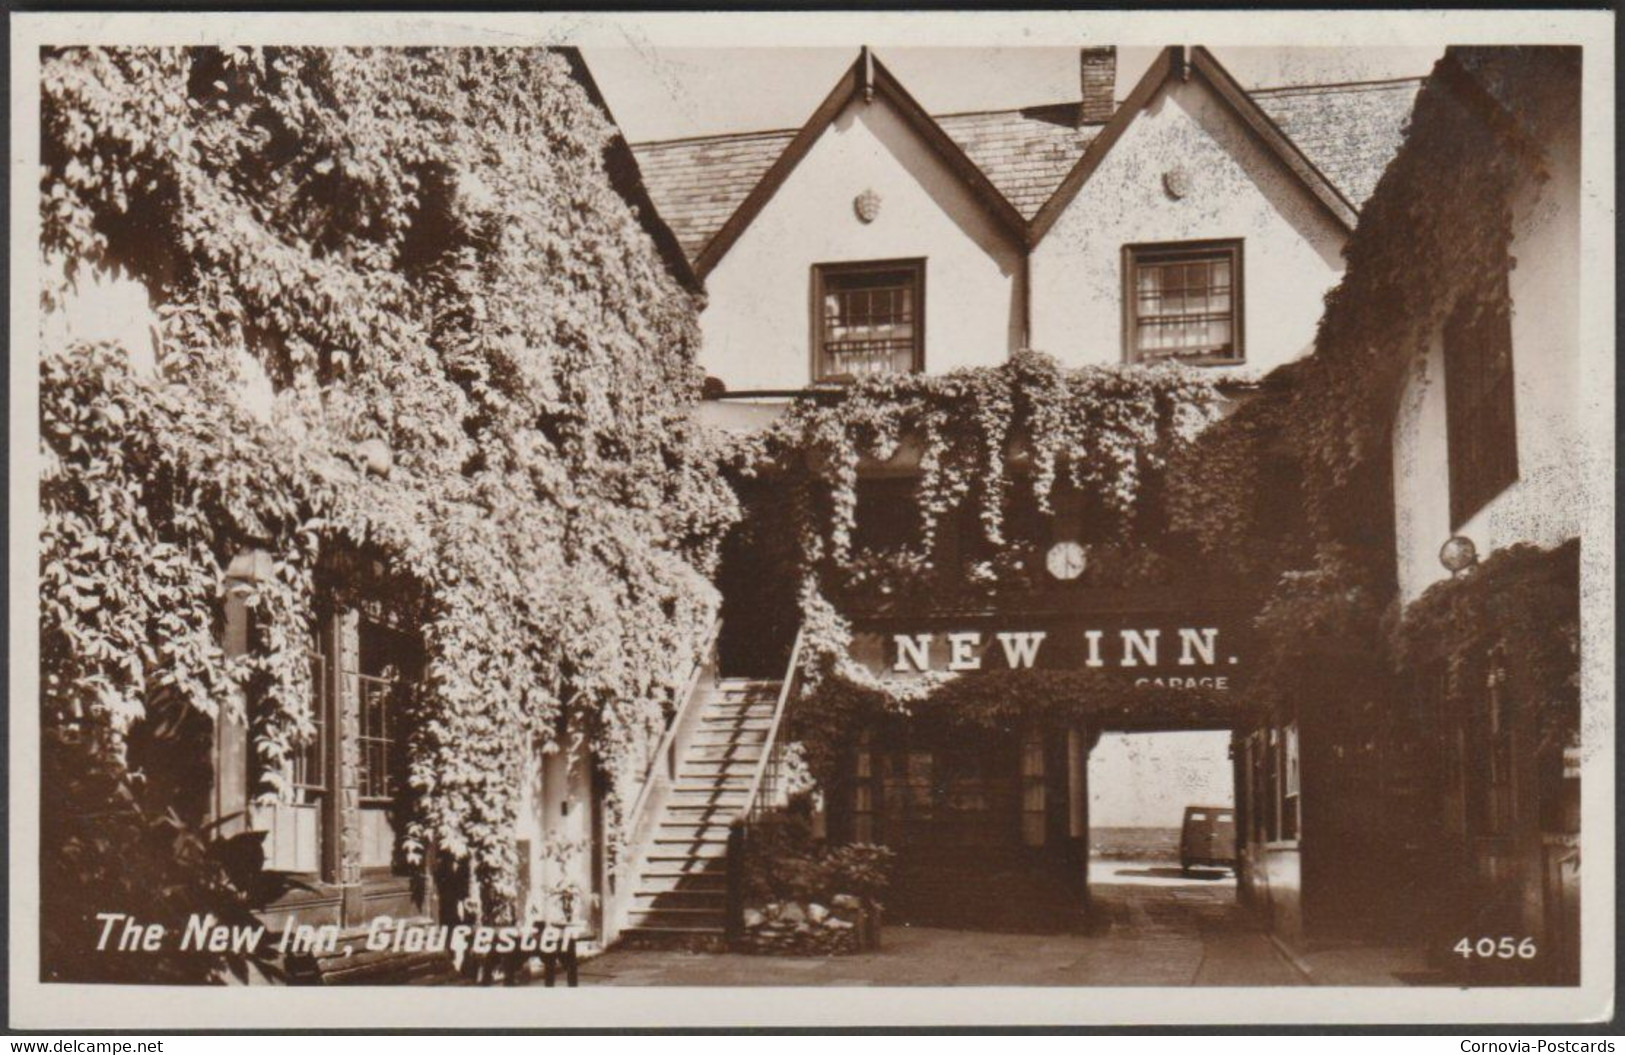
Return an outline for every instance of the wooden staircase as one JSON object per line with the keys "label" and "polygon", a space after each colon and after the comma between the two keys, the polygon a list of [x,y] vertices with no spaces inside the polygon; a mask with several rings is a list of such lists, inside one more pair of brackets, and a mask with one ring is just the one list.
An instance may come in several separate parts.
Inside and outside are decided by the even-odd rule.
{"label": "wooden staircase", "polygon": [[724,941],[727,905],[727,857],[731,822],[747,807],[774,729],[774,719],[782,689],[782,682],[721,679],[698,690],[708,694],[699,704],[691,732],[679,753],[674,776],[659,808],[653,832],[640,861],[622,938],[641,944],[689,943],[719,945]]}

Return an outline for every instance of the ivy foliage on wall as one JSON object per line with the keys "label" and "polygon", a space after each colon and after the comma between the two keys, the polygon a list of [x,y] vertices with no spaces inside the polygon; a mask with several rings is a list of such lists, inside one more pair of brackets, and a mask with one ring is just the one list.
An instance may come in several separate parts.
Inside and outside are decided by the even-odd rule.
{"label": "ivy foliage on wall", "polygon": [[[1370,478],[1388,474],[1389,439],[1403,382],[1420,370],[1431,345],[1454,312],[1463,312],[1463,322],[1503,315],[1510,310],[1506,277],[1512,267],[1513,196],[1524,181],[1546,179],[1540,158],[1485,87],[1452,56],[1442,59],[1419,93],[1400,150],[1362,211],[1358,232],[1348,245],[1346,276],[1328,296],[1313,355],[1303,363],[1304,378],[1292,409],[1292,443],[1303,452],[1311,514],[1327,529],[1363,524],[1386,512],[1368,501]],[[1528,48],[1517,59],[1549,67],[1526,72],[1512,98],[1549,94],[1578,72],[1579,55],[1576,49]],[[1553,116],[1546,104],[1536,122]]]}
{"label": "ivy foliage on wall", "polygon": [[[1439,61],[1418,95],[1400,150],[1362,210],[1358,229],[1346,249],[1346,274],[1326,300],[1312,356],[1276,372],[1288,395],[1276,408],[1282,442],[1296,458],[1313,559],[1281,579],[1259,621],[1269,647],[1258,680],[1281,700],[1318,698],[1335,684],[1342,695],[1381,699],[1391,688],[1394,673],[1419,674],[1418,656],[1431,650],[1454,671],[1483,661],[1500,626],[1493,605],[1454,607],[1441,618],[1441,597],[1458,595],[1461,584],[1443,584],[1401,613],[1396,593],[1392,439],[1404,384],[1423,375],[1428,354],[1453,316],[1466,323],[1509,315],[1515,197],[1546,182],[1545,159],[1530,134],[1577,118],[1579,50],[1534,47],[1456,50]],[[1549,638],[1543,646],[1524,634],[1538,682],[1551,680],[1545,663],[1566,636],[1555,596],[1546,596]],[[1473,577],[1481,583],[1499,582],[1517,595],[1527,587],[1493,572],[1503,558],[1497,554]]]}
{"label": "ivy foliage on wall", "polygon": [[1502,548],[1459,576],[1434,584],[1389,625],[1393,652],[1402,670],[1419,675],[1440,674],[1447,698],[1459,704],[1480,700],[1487,677],[1510,676],[1516,680],[1515,697],[1533,704],[1568,733],[1578,733],[1580,625],[1579,606],[1579,540],[1573,540],[1550,550],[1525,543]]}
{"label": "ivy foliage on wall", "polygon": [[[1085,675],[1055,678],[1025,673],[1005,681],[990,675],[961,679],[928,675],[903,681],[876,677],[849,656],[854,599],[873,602],[877,589],[901,605],[968,601],[985,604],[1038,578],[1044,556],[1011,528],[1020,506],[1051,515],[1062,492],[1081,497],[1107,528],[1102,544],[1092,548],[1102,584],[1129,585],[1166,577],[1167,561],[1158,551],[1174,532],[1191,529],[1152,494],[1167,494],[1169,469],[1220,415],[1225,402],[1206,373],[1182,366],[1064,369],[1047,355],[1024,351],[1003,364],[933,376],[909,375],[866,378],[837,391],[813,393],[794,402],[772,428],[747,439],[736,452],[736,471],[748,477],[772,477],[783,499],[768,508],[795,540],[786,574],[796,583],[803,646],[797,727],[823,774],[834,744],[878,713],[939,711],[998,726],[1014,721],[1011,707],[1035,717],[1089,700],[1106,707],[1125,702],[1116,680]],[[910,478],[912,537],[894,552],[874,553],[856,546],[860,471],[904,473]],[[964,516],[974,517],[976,559],[938,569],[941,536]],[[1226,481],[1184,458],[1195,478],[1183,485],[1188,496]]]}
{"label": "ivy foliage on wall", "polygon": [[[557,54],[538,49],[70,48],[43,55],[43,248],[46,313],[74,311],[77,291],[96,275],[128,274],[147,288],[158,318],[152,351],[60,340],[42,351],[42,713],[47,750],[120,758],[127,731],[166,698],[213,717],[255,682],[258,752],[272,775],[311,726],[307,641],[317,564],[337,550],[381,554],[426,642],[425,701],[410,743],[414,841],[469,861],[489,911],[513,887],[520,776],[533,742],[590,740],[621,789],[632,777],[716,605],[705,575],[735,508],[708,441],[689,426],[683,407],[698,394],[696,310],[605,173],[604,152],[615,132]],[[272,569],[249,598],[263,646],[247,659],[228,660],[220,648],[223,569],[245,548],[268,551]],[[393,457],[386,476],[365,468],[365,443],[380,440]],[[68,815],[95,805],[53,797],[48,808]],[[66,892],[86,905],[108,905],[84,890]]]}

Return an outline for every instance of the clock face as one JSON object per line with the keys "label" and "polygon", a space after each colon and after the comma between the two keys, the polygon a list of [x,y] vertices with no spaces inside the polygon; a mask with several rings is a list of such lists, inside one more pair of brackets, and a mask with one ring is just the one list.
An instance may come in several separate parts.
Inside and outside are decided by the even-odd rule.
{"label": "clock face", "polygon": [[1074,541],[1062,541],[1054,545],[1048,553],[1046,563],[1049,573],[1058,580],[1069,581],[1079,577],[1086,568],[1086,552],[1080,544]]}

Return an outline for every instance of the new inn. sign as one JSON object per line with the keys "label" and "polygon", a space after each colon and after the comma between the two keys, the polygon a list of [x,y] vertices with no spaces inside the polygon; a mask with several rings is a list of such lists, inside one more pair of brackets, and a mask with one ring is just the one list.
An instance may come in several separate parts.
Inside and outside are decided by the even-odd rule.
{"label": "new inn. sign", "polygon": [[1117,620],[1030,620],[991,619],[929,629],[904,626],[866,627],[854,635],[852,656],[878,674],[895,677],[935,672],[968,673],[1029,670],[1093,670],[1118,672],[1138,685],[1162,688],[1227,690],[1241,662],[1241,636],[1229,619],[1211,618],[1162,623],[1130,616]]}

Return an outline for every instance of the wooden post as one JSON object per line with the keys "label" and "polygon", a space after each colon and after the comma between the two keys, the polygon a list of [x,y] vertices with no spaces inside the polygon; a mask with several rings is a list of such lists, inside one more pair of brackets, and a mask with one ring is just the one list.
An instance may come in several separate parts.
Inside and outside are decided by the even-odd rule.
{"label": "wooden post", "polygon": [[1069,822],[1068,833],[1072,840],[1088,840],[1087,805],[1087,751],[1081,731],[1075,726],[1068,729],[1067,746]]}
{"label": "wooden post", "polygon": [[[239,690],[229,706],[222,701],[214,723],[213,778],[210,800],[211,820],[220,824],[220,835],[231,836],[246,830],[249,795],[248,725],[247,702]],[[252,588],[251,584],[237,582],[228,587],[225,606],[224,652],[232,658],[249,652],[250,622],[246,599]]]}
{"label": "wooden post", "polygon": [[330,829],[336,833],[336,866],[334,879],[340,890],[342,925],[348,927],[363,923],[362,846],[360,792],[360,750],[359,615],[353,608],[335,612],[330,631],[335,635],[333,654],[338,658],[334,689],[334,723],[338,733],[338,752]]}
{"label": "wooden post", "polygon": [[730,822],[726,854],[726,885],[724,923],[725,940],[731,948],[743,938],[743,873],[747,848],[745,817],[737,813]]}

